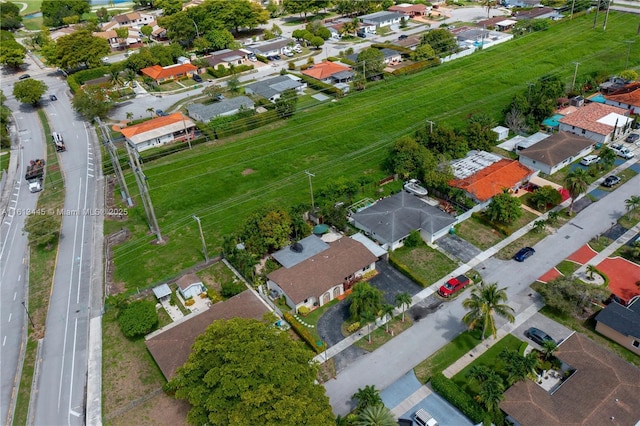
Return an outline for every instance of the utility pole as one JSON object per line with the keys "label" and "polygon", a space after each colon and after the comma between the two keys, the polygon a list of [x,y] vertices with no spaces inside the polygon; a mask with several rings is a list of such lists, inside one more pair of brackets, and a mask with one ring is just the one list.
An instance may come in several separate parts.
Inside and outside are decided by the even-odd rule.
{"label": "utility pole", "polygon": [[191,151],[191,141],[187,127],[184,115],[180,114],[182,115],[182,120],[186,138],[188,143],[189,148]]}
{"label": "utility pole", "polygon": [[22,304],[26,312],[28,318],[31,324],[32,328],[36,329],[35,328],[35,325],[30,315],[27,306],[26,308],[26,304],[23,300],[22,303]]}
{"label": "utility pole", "polygon": [[311,178],[316,176],[308,171],[303,172],[308,175],[309,181],[311,198],[311,202],[312,212],[314,209],[314,200],[313,193],[312,182]]}
{"label": "utility pole", "polygon": [[527,97],[528,101],[530,99],[531,87],[535,86],[535,83],[529,82],[526,83],[528,87],[528,99]]}
{"label": "utility pole", "polygon": [[430,120],[426,120],[427,123],[429,123],[430,130],[430,134],[434,133],[433,132],[433,125],[435,124],[434,122]]}
{"label": "utility pole", "polygon": [[117,150],[114,145],[109,132],[106,128],[106,124],[102,123],[99,117],[96,117],[95,120],[98,124],[102,135],[103,143],[110,156],[113,169],[117,179],[121,194],[122,199],[127,203],[128,207],[132,207],[133,203],[126,183],[120,163],[118,159]]}
{"label": "utility pole", "polygon": [[128,154],[130,159],[130,164],[137,182],[140,194],[147,217],[150,230],[156,234],[157,241],[160,245],[164,243],[156,217],[150,196],[148,190],[147,179],[142,171],[138,156],[133,154],[134,148],[127,143],[126,145]]}
{"label": "utility pole", "polygon": [[576,0],[572,0],[572,3],[570,15],[570,20],[572,20],[574,11],[575,1]]}
{"label": "utility pole", "polygon": [[607,2],[607,6],[604,23],[603,24],[603,30],[606,30],[606,27],[608,19],[610,7],[612,0],[604,0]]}
{"label": "utility pole", "polygon": [[197,221],[201,238],[203,249],[204,254],[205,258],[205,262],[208,263],[209,259],[208,255],[205,241],[202,228],[200,219],[197,215],[192,215],[193,219]]}
{"label": "utility pole", "polygon": [[600,4],[601,0],[598,0],[598,4],[596,6],[596,13],[595,15],[593,24],[592,29],[595,29],[597,22],[600,6]]}
{"label": "utility pole", "polygon": [[573,64],[575,64],[574,76],[573,77],[571,88],[572,92],[574,90],[576,78],[577,76],[578,67],[580,64],[580,62],[573,62]]}
{"label": "utility pole", "polygon": [[633,40],[627,40],[623,42],[628,44],[628,51],[626,60],[625,69],[628,69],[631,46],[634,42]]}

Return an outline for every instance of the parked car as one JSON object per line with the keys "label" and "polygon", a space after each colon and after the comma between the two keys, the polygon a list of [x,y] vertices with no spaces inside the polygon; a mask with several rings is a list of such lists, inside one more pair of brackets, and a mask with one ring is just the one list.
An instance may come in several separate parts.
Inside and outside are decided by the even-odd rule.
{"label": "parked car", "polygon": [[198,83],[202,83],[203,81],[203,80],[199,75],[195,74],[194,73],[193,77],[192,77],[194,81]]}
{"label": "parked car", "polygon": [[255,54],[249,54],[248,57],[249,60],[253,62],[256,62],[257,60],[257,58]]}
{"label": "parked car", "polygon": [[291,51],[285,51],[283,54],[288,57],[293,57],[294,55],[295,54]]}
{"label": "parked car", "polygon": [[223,94],[218,94],[215,96],[216,100],[221,101],[225,99],[225,98]]}
{"label": "parked car", "polygon": [[293,51],[297,53],[301,53],[302,52],[302,48],[301,45],[297,44],[292,48]]}
{"label": "parked car", "polygon": [[399,40],[403,40],[408,38],[408,35],[404,34],[400,35],[398,38]]}
{"label": "parked car", "polygon": [[612,187],[616,185],[620,182],[621,179],[618,176],[614,175],[613,175],[606,177],[602,184],[603,186],[608,187]]}
{"label": "parked car", "polygon": [[634,153],[624,146],[620,144],[614,144],[609,147],[614,151],[617,155],[621,157],[626,159],[630,159],[634,157]]}
{"label": "parked car", "polygon": [[524,261],[535,253],[534,249],[530,247],[525,247],[521,249],[514,255],[514,260],[518,261],[519,262],[524,262]]}
{"label": "parked car", "polygon": [[52,101],[57,101],[57,97],[53,94],[49,96],[49,99]]}
{"label": "parked car", "polygon": [[449,297],[460,291],[472,282],[470,279],[464,275],[461,275],[450,279],[443,285],[438,289],[438,294],[443,297]]}
{"label": "parked car", "polygon": [[531,327],[525,331],[525,336],[530,339],[542,346],[545,341],[551,341],[557,344],[553,338],[543,331],[534,327]]}
{"label": "parked car", "polygon": [[625,140],[626,142],[631,143],[636,143],[640,141],[640,134],[632,133],[625,138]]}
{"label": "parked car", "polygon": [[588,155],[582,158],[581,162],[579,163],[585,166],[589,166],[590,164],[597,163],[600,159],[600,157],[592,154],[593,155]]}
{"label": "parked car", "polygon": [[161,109],[156,109],[156,111],[155,112],[157,116],[166,116],[167,114]]}
{"label": "parked car", "polygon": [[20,76],[19,79],[20,80],[24,80],[30,78],[30,75],[28,74],[24,74]]}

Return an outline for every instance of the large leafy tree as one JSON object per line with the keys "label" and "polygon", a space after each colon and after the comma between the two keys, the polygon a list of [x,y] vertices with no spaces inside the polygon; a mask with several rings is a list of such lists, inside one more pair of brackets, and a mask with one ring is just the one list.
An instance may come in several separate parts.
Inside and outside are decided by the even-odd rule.
{"label": "large leafy tree", "polygon": [[411,55],[411,59],[414,61],[424,61],[435,58],[437,56],[434,50],[428,43],[424,43],[417,46],[415,50]]}
{"label": "large leafy tree", "polygon": [[578,196],[586,191],[588,187],[588,175],[585,169],[580,168],[576,168],[569,173],[568,173],[565,179],[564,183],[567,190],[568,190],[571,197],[571,202],[569,208],[569,216],[573,215],[573,208],[575,200]]}
{"label": "large leafy tree", "polygon": [[6,97],[2,91],[0,91],[0,148],[6,148],[10,147],[11,141],[8,129],[10,113],[10,110],[4,105],[6,101]]}
{"label": "large leafy tree", "polygon": [[41,10],[43,17],[43,21],[44,25],[51,27],[61,26],[65,23],[63,19],[70,17],[75,17],[79,18],[84,14],[90,12],[90,0],[43,0],[41,6]]}
{"label": "large leafy tree", "polygon": [[26,52],[26,48],[15,40],[14,35],[6,31],[0,31],[0,64],[15,68],[17,68],[23,63]]}
{"label": "large leafy tree", "polygon": [[463,306],[469,311],[463,317],[463,321],[471,330],[475,329],[479,326],[482,327],[482,341],[488,332],[496,337],[497,331],[494,314],[504,318],[510,322],[514,322],[513,308],[506,304],[507,298],[506,288],[499,289],[496,283],[487,284],[482,283],[472,290],[471,296],[463,301]]}
{"label": "large leafy tree", "polygon": [[75,110],[87,121],[92,121],[95,117],[104,118],[107,116],[114,104],[110,96],[108,91],[101,87],[94,86],[78,90],[73,99],[72,104]]}
{"label": "large leafy tree", "polygon": [[426,44],[430,45],[436,54],[440,56],[445,56],[454,52],[457,48],[457,43],[454,35],[446,29],[435,29],[425,33],[421,36],[420,45]]}
{"label": "large leafy tree", "polygon": [[48,87],[44,82],[30,78],[15,83],[13,89],[13,94],[19,102],[35,105],[39,103],[41,97],[46,91]]}
{"label": "large leafy tree", "polygon": [[290,241],[292,222],[291,218],[287,212],[279,208],[266,207],[257,211],[250,216],[245,223],[242,233],[242,239],[245,245],[250,252],[256,255],[261,256],[273,249],[277,250],[287,245]]}
{"label": "large leafy tree", "polygon": [[369,80],[380,77],[384,68],[384,54],[378,49],[370,47],[362,50],[357,56],[358,68],[364,75],[365,79]]}
{"label": "large leafy tree", "polygon": [[534,203],[539,210],[544,211],[546,210],[548,206],[554,206],[560,203],[562,199],[560,192],[556,189],[548,185],[537,188],[533,193],[531,198],[531,202]]}
{"label": "large leafy tree", "polygon": [[275,108],[279,115],[283,118],[288,118],[292,116],[295,112],[297,104],[298,99],[296,91],[293,89],[286,89],[275,103]]}
{"label": "large leafy tree", "polygon": [[164,387],[167,391],[174,394],[176,398],[188,401],[192,405],[187,417],[189,423],[199,425],[282,425],[286,424],[328,426],[334,424],[333,415],[323,387],[314,383],[318,369],[317,363],[310,362],[313,355],[301,342],[292,340],[287,333],[269,325],[253,319],[236,318],[226,321],[215,321],[209,326],[204,334],[197,338],[187,361]]}
{"label": "large leafy tree", "polygon": [[593,302],[600,302],[606,299],[609,294],[606,290],[583,282],[577,278],[567,277],[559,277],[540,287],[539,292],[543,298],[546,305],[564,314],[579,317],[586,317],[591,313],[594,307]]}
{"label": "large leafy tree", "polygon": [[382,309],[383,301],[383,296],[382,292],[365,281],[360,281],[353,286],[352,292],[348,297],[351,303],[350,302],[349,310],[352,318],[356,320],[360,320],[363,314],[366,313],[377,314]]}
{"label": "large leafy tree", "polygon": [[16,30],[22,26],[22,17],[20,14],[20,7],[16,4],[10,1],[0,3],[0,29],[5,30]]}
{"label": "large leafy tree", "polygon": [[54,47],[46,52],[46,59],[52,64],[64,69],[72,69],[81,66],[86,66],[90,68],[98,67],[103,65],[101,58],[110,53],[110,47],[107,40],[98,37],[92,36],[88,30],[79,30],[71,34],[60,37],[55,44],[51,43]]}
{"label": "large leafy tree", "polygon": [[454,130],[445,126],[437,125],[435,126],[427,125],[416,132],[415,136],[418,142],[434,153],[441,154],[450,159],[461,158],[465,156],[470,149],[465,139]]}
{"label": "large leafy tree", "polygon": [[417,177],[428,163],[432,163],[433,157],[430,152],[425,147],[421,145],[408,135],[397,140],[390,149],[386,167],[391,173],[397,173],[403,180],[412,175]]}
{"label": "large leafy tree", "polygon": [[497,221],[506,224],[510,224],[514,222],[522,216],[521,202],[519,198],[511,196],[509,193],[504,192],[494,196],[486,210],[487,217],[492,221]]}
{"label": "large leafy tree", "polygon": [[146,300],[137,300],[129,304],[119,312],[118,318],[118,322],[123,333],[127,337],[135,337],[142,336],[153,330],[158,323],[158,316],[154,302]]}
{"label": "large leafy tree", "polygon": [[28,237],[29,243],[39,246],[43,246],[48,249],[52,248],[54,243],[59,235],[60,223],[53,214],[38,215],[30,214],[26,219],[23,231],[28,232]]}
{"label": "large leafy tree", "polygon": [[489,115],[480,113],[481,114],[474,114],[469,120],[468,126],[463,133],[468,145],[469,149],[476,150],[482,150],[489,151],[497,142],[497,133],[492,130],[496,123],[494,121]]}

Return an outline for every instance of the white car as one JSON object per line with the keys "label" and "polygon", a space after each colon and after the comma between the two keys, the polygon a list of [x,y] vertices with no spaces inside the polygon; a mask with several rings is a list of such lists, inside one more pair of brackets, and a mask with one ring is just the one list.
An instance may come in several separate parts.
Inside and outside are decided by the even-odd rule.
{"label": "white car", "polygon": [[634,153],[632,152],[626,147],[620,144],[615,144],[610,146],[611,149],[619,156],[625,159],[630,159],[634,157]]}
{"label": "white car", "polygon": [[582,158],[582,159],[580,162],[581,165],[588,166],[594,163],[597,163],[600,159],[600,157],[592,154],[593,155],[588,155]]}

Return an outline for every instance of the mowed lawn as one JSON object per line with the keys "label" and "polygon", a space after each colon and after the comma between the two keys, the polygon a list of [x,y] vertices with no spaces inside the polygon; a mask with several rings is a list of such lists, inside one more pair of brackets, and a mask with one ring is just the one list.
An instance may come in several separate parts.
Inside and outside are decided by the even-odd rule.
{"label": "mowed lawn", "polygon": [[[317,190],[342,176],[354,181],[364,174],[374,177],[385,176],[380,167],[391,144],[402,135],[410,134],[429,120],[445,125],[462,126],[469,115],[478,112],[489,113],[497,119],[513,95],[526,89],[527,83],[549,74],[560,75],[569,85],[575,68],[573,61],[580,62],[577,82],[589,75],[604,75],[619,72],[625,65],[628,44],[623,42],[634,37],[640,18],[634,15],[610,13],[606,32],[592,28],[593,16],[585,16],[553,26],[547,31],[530,35],[411,76],[390,79],[335,102],[329,102],[299,111],[284,124],[227,144],[204,145],[145,165],[151,195],[163,234],[169,241],[163,245],[153,245],[154,238],[148,231],[142,207],[130,210],[130,223],[125,223],[133,232],[132,239],[115,249],[116,278],[131,287],[142,287],[161,281],[202,258],[198,230],[192,214],[200,216],[210,253],[215,252],[223,236],[235,231],[245,218],[259,206],[270,203],[285,207],[299,203],[309,203],[309,182],[304,170],[314,172],[313,187]],[[136,193],[133,177],[129,176],[130,188]],[[632,45],[632,58],[638,50]]]}

